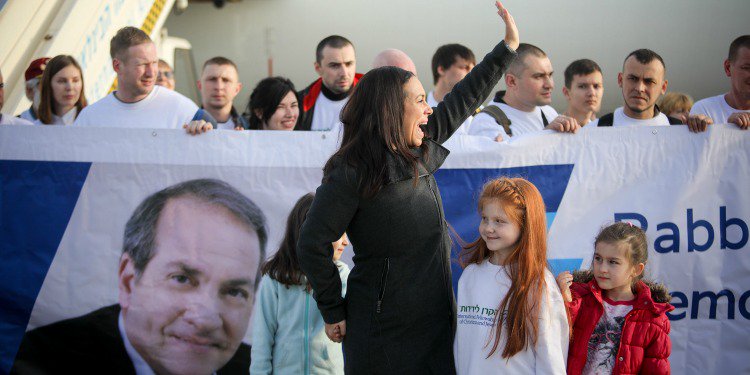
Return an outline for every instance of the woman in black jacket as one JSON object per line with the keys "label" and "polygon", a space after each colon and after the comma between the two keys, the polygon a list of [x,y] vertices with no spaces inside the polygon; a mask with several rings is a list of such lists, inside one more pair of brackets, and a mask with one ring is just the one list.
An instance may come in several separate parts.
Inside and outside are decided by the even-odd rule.
{"label": "woman in black jacket", "polygon": [[[317,190],[315,199],[301,230],[297,249],[300,265],[312,285],[316,301],[326,323],[326,332],[332,340],[344,342],[346,372],[352,374],[381,373],[417,374],[426,373],[455,374],[452,348],[455,323],[455,303],[452,289],[450,263],[450,241],[440,196],[433,174],[450,152],[441,146],[487,97],[514,57],[519,40],[513,17],[496,1],[498,12],[505,24],[505,38],[444,99],[434,110],[427,105],[423,86],[413,74],[396,67],[383,67],[368,72],[358,83],[341,115],[344,131],[341,148],[325,164],[323,183]],[[340,278],[333,262],[330,244],[346,232],[354,248],[354,267],[349,277],[346,298],[342,298]]]}

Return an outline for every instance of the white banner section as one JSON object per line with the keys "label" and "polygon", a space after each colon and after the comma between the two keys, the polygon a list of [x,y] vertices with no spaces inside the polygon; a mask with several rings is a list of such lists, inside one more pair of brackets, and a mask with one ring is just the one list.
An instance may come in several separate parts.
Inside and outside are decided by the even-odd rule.
{"label": "white banner section", "polygon": [[[706,133],[692,134],[684,127],[585,129],[576,135],[547,133],[518,138],[506,145],[470,136],[453,137],[446,145],[452,152],[437,177],[445,204],[446,216],[464,240],[476,239],[478,218],[474,201],[483,182],[499,175],[525,176],[539,186],[548,207],[550,263],[556,271],[568,268],[588,268],[593,254],[593,240],[602,225],[625,219],[646,228],[650,246],[647,276],[666,284],[672,293],[672,369],[674,373],[748,373],[750,349],[750,246],[748,242],[750,215],[750,133],[732,126],[714,125]],[[21,331],[80,315],[118,302],[118,260],[121,255],[124,225],[137,205],[147,196],[166,187],[191,179],[210,178],[226,181],[257,204],[267,217],[269,229],[268,255],[273,253],[283,234],[286,218],[296,199],[319,186],[324,163],[337,147],[337,135],[318,132],[215,131],[195,137],[176,130],[103,129],[5,126],[0,128],[0,183],[2,187],[2,274],[19,276],[0,277],[0,289],[7,290],[5,304],[27,299],[31,301],[0,312],[8,322],[29,322]],[[45,263],[44,255],[22,258],[40,238],[52,244]],[[12,325],[0,326],[5,344],[21,341]],[[44,225],[56,219],[63,222],[57,239]],[[23,208],[36,201],[47,202],[41,212]],[[62,202],[65,195],[72,196],[67,214]],[[69,192],[70,179],[79,181],[80,188]],[[454,267],[455,280],[461,269]],[[345,256],[351,260],[351,248]]]}

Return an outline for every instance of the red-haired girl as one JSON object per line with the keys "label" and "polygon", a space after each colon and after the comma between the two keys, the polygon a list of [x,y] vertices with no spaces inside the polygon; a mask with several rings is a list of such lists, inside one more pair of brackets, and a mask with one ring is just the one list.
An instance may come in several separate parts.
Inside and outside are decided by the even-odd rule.
{"label": "red-haired girl", "polygon": [[458,285],[458,323],[454,347],[454,352],[458,374],[526,373],[564,374],[568,348],[569,328],[564,303],[554,277],[547,267],[546,250],[546,227],[545,208],[541,195],[533,184],[522,178],[500,178],[488,182],[483,188],[478,205],[481,221],[479,226],[480,238],[465,247],[459,258],[464,269]]}

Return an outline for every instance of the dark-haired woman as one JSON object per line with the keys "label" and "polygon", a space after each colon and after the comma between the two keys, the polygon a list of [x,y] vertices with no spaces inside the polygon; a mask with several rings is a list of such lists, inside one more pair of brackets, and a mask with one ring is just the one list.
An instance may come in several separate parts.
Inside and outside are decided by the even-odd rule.
{"label": "dark-haired woman", "polygon": [[261,130],[293,130],[299,117],[299,106],[295,88],[291,81],[282,77],[270,77],[260,81],[251,94],[249,102],[245,114],[249,119],[250,129]]}
{"label": "dark-haired woman", "polygon": [[83,76],[80,66],[72,56],[64,55],[59,55],[48,61],[41,80],[40,103],[36,123],[46,125],[71,125],[81,111],[87,104],[84,92]]}
{"label": "dark-haired woman", "polygon": [[[326,336],[324,329],[324,323],[311,295],[311,288],[299,266],[295,250],[300,228],[305,219],[314,198],[314,194],[306,194],[298,200],[288,217],[285,235],[276,254],[264,264],[261,270],[263,274],[256,299],[252,325],[253,335],[250,372],[255,375],[270,374],[344,374],[341,344],[330,341]],[[349,270],[348,266],[339,260],[348,242],[346,233],[328,247],[333,249],[332,259],[343,287],[341,292],[343,296]]]}
{"label": "dark-haired woman", "polygon": [[[433,175],[449,153],[441,145],[486,98],[516,54],[514,50],[519,44],[517,28],[510,14],[497,2],[498,12],[505,23],[505,40],[496,46],[445,98],[433,111],[426,103],[424,89],[414,74],[395,67],[378,68],[369,72],[359,81],[341,115],[344,131],[340,149],[331,157],[324,168],[324,177],[300,234],[297,250],[300,264],[313,288],[315,297],[326,324],[326,332],[331,340],[344,342],[346,372],[353,374],[385,373],[412,374],[454,374],[455,370],[452,350],[456,311],[452,288],[450,264],[450,241],[439,192]],[[348,280],[346,300],[341,297],[341,286],[328,244],[346,231],[354,248],[354,267]]]}

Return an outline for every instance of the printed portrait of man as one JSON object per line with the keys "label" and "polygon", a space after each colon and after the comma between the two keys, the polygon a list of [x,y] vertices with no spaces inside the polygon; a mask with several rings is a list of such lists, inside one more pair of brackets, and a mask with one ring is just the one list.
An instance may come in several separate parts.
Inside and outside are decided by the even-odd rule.
{"label": "printed portrait of man", "polygon": [[242,341],[248,327],[256,288],[260,278],[259,267],[265,256],[267,237],[266,219],[257,205],[230,185],[218,180],[199,179],[184,182],[168,187],[146,198],[135,210],[126,225],[118,272],[119,303],[99,309],[83,316],[51,324],[27,332],[17,354],[12,373],[96,373],[119,374],[248,374],[250,362],[250,347]]}

